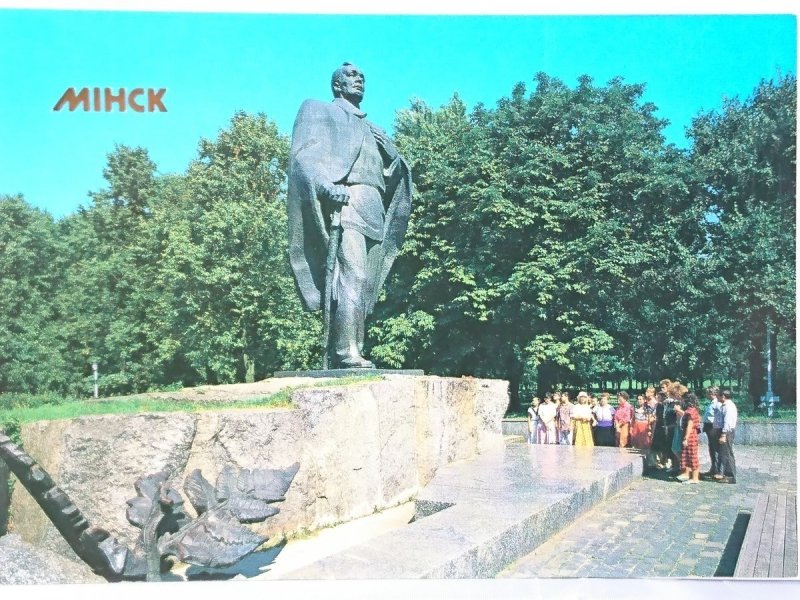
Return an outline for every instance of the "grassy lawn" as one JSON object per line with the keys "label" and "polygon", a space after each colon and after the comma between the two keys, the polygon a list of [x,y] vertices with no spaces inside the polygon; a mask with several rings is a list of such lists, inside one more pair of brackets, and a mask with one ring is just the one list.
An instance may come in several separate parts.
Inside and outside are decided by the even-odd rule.
{"label": "grassy lawn", "polygon": [[86,399],[63,397],[50,394],[35,395],[25,394],[0,394],[0,430],[5,430],[7,435],[13,439],[18,439],[19,429],[22,424],[31,422],[67,419],[90,415],[132,414],[167,412],[196,412],[226,410],[240,410],[257,408],[274,409],[289,408],[293,406],[291,399],[292,392],[298,389],[339,386],[359,384],[382,379],[381,375],[365,375],[330,380],[312,384],[289,387],[264,397],[240,401],[212,402],[184,401],[149,397],[145,394],[101,400]]}
{"label": "grassy lawn", "polygon": [[739,407],[739,419],[746,422],[757,422],[786,421],[797,422],[796,407],[792,406],[784,407],[778,405],[775,409],[772,417],[767,416],[766,408],[756,410],[751,407],[744,408]]}

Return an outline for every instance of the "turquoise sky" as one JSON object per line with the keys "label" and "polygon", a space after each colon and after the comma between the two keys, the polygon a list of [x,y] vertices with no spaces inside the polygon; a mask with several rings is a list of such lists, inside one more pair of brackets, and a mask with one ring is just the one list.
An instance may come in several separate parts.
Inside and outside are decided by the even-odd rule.
{"label": "turquoise sky", "polygon": [[[687,147],[684,131],[697,111],[718,108],[724,96],[748,96],[760,79],[796,71],[796,17],[792,15],[591,17],[350,16],[134,13],[0,10],[0,79],[4,84],[0,100],[0,194],[22,193],[30,203],[61,217],[90,202],[86,192],[104,187],[102,168],[115,143],[145,146],[162,173],[185,171],[201,137],[215,137],[237,109],[266,113],[288,135],[297,109],[304,98],[328,99],[330,72],[344,60],[356,63],[367,73],[367,88],[363,107],[374,121],[390,130],[396,112],[416,96],[437,107],[457,92],[471,106],[480,100],[491,107],[519,81],[531,82],[535,73],[542,70],[574,86],[579,75],[588,74],[601,84],[615,76],[648,84],[645,99],[659,106],[659,116],[672,122],[665,132],[669,141]],[[53,112],[52,108],[66,88],[96,87],[165,88],[166,113]]]}

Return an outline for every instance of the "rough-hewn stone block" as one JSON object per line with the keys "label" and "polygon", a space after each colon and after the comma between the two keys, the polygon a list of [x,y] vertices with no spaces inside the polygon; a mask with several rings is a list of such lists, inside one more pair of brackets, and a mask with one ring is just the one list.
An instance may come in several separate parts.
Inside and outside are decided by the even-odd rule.
{"label": "rough-hewn stone block", "polygon": [[[24,426],[21,434],[24,447],[51,475],[93,524],[105,528],[130,547],[140,531],[125,521],[126,500],[136,495],[132,484],[140,476],[166,469],[181,481],[196,467],[212,482],[227,463],[244,468],[283,468],[299,460],[301,466],[277,516],[256,527],[268,535],[286,535],[351,520],[410,499],[429,482],[440,466],[502,446],[501,419],[508,403],[507,383],[500,381],[404,376],[388,376],[382,380],[352,385],[298,389],[292,393],[293,409],[233,409],[187,413],[92,416],[67,421],[39,422]],[[12,498],[13,530],[27,541],[71,557],[75,556],[24,489],[17,485]]]}

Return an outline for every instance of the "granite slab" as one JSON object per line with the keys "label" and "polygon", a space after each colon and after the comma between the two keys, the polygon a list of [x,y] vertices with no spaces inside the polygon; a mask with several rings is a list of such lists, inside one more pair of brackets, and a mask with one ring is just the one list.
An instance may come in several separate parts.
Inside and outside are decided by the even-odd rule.
{"label": "granite slab", "polygon": [[17,535],[10,534],[0,537],[0,585],[47,584],[90,583],[105,583],[105,579],[93,573],[88,566],[82,563],[72,561],[46,549],[33,546],[25,542]]}
{"label": "granite slab", "polygon": [[302,371],[278,371],[273,373],[272,378],[302,377],[319,378],[338,378],[360,376],[383,375],[398,375],[425,376],[424,370],[410,369],[391,369],[369,368],[344,368],[342,369],[308,370]]}
{"label": "granite slab", "polygon": [[410,524],[286,574],[285,579],[491,578],[520,557],[530,552],[560,530],[576,521],[583,513],[629,484],[641,475],[641,456],[634,452],[613,448],[588,449],[563,446],[538,446],[515,443],[472,459],[455,462],[442,468],[416,498],[416,519]]}

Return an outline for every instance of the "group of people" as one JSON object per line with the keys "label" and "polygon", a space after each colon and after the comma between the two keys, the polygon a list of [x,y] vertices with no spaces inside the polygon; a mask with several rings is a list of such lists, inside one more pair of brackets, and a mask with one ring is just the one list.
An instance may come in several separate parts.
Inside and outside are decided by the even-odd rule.
{"label": "group of people", "polygon": [[617,392],[617,406],[609,404],[610,393],[605,392],[596,397],[584,391],[577,393],[576,403],[571,402],[569,391],[546,393],[543,400],[534,396],[528,411],[528,442],[532,444],[562,444],[580,446],[603,446],[632,447],[646,453],[646,469],[668,469],[682,483],[697,484],[700,476],[699,434],[706,433],[711,466],[706,475],[719,482],[736,483],[736,469],[733,448],[738,414],[730,391],[712,387],[705,390],[708,403],[701,418],[698,397],[681,383],[665,379],[660,382],[658,391],[653,387],[648,387],[643,394],[637,396],[635,405],[631,404],[629,394],[624,391]]}

